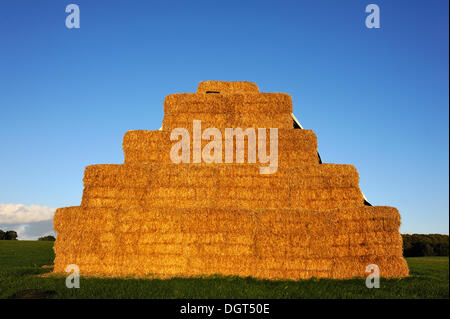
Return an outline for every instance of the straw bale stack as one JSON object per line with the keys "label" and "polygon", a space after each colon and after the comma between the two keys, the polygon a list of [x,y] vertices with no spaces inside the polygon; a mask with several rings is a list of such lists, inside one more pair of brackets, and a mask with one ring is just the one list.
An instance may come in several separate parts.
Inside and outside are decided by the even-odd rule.
{"label": "straw bale stack", "polygon": [[[176,276],[188,277],[214,274],[247,276],[270,279],[342,278],[365,277],[367,264],[378,264],[382,277],[403,277],[408,275],[408,268],[402,256],[402,239],[399,233],[400,215],[394,207],[365,207],[357,171],[352,165],[319,164],[317,156],[317,138],[311,130],[293,130],[291,117],[292,105],[290,97],[285,94],[260,93],[257,85],[247,82],[230,82],[208,81],[200,84],[195,94],[175,94],[167,97],[164,104],[165,114],[162,131],[130,131],[125,134],[123,142],[125,162],[119,165],[92,165],[87,167],[84,174],[84,188],[81,206],[61,208],[55,212],[54,223],[57,238],[54,248],[56,254],[54,271],[61,274],[69,264],[78,264],[82,275],[105,276],[125,276],[169,278]],[[222,152],[226,141],[224,131],[226,127],[235,127],[278,128],[279,167],[275,174],[259,174],[260,163],[248,163],[248,153],[243,163],[236,163],[236,149],[233,155],[234,163],[172,163],[169,154],[174,141],[170,141],[170,130],[175,127],[186,127],[191,133],[193,119],[202,121],[202,128],[218,127],[222,134]],[[191,162],[193,148],[190,144]],[[202,148],[208,141],[201,141]]]}

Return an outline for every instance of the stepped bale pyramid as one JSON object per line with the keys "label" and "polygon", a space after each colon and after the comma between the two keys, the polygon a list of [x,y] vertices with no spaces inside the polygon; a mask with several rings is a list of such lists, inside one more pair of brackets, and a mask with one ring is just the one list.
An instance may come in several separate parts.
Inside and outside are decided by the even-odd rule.
{"label": "stepped bale pyramid", "polygon": [[[400,216],[396,208],[366,206],[359,185],[358,171],[351,165],[321,164],[318,159],[316,135],[312,131],[293,128],[291,96],[281,93],[260,93],[255,83],[207,81],[200,83],[196,93],[175,94],[167,96],[164,102],[164,116],[162,129],[155,131],[129,131],[124,135],[123,147],[125,156],[124,165],[93,165],[86,168],[84,176],[84,189],[81,206],[58,209],[53,220],[57,238],[54,248],[56,254],[54,272],[63,273],[69,264],[79,265],[81,275],[155,277],[161,278],[212,275],[233,275],[272,279],[335,278],[367,277],[366,267],[371,264],[379,266],[381,277],[403,277],[408,275],[408,267],[402,255],[402,239],[399,232]],[[191,163],[174,164],[170,158],[170,151],[176,141],[170,141],[170,131],[175,128],[185,128],[192,132],[193,120],[201,120],[202,128],[260,128],[278,128],[278,170],[272,174],[259,174],[260,163]],[[267,137],[257,136],[258,141]]]}

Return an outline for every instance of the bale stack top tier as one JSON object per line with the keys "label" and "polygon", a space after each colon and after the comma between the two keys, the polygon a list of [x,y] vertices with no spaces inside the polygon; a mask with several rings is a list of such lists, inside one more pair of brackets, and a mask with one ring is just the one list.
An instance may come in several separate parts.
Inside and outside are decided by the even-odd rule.
{"label": "bale stack top tier", "polygon": [[290,95],[283,93],[259,93],[259,89],[255,84],[248,82],[232,82],[208,81],[200,83],[196,93],[188,93],[174,94],[167,96],[164,102],[164,109],[163,130],[171,130],[178,127],[191,129],[193,120],[202,120],[202,127],[229,128],[240,127],[293,129],[292,116],[292,101]]}
{"label": "bale stack top tier", "polygon": [[225,81],[201,81],[197,89],[197,93],[210,94],[237,94],[235,93],[246,94],[259,93],[259,88],[255,83],[242,81],[227,82]]}
{"label": "bale stack top tier", "polygon": [[[163,129],[152,131],[128,131],[123,139],[124,164],[88,166],[85,171],[81,206],[61,208],[56,211],[54,221],[57,237],[54,247],[56,257],[54,271],[63,274],[69,264],[79,265],[81,275],[106,276],[125,276],[169,278],[177,276],[232,275],[271,279],[337,278],[367,277],[366,267],[372,263],[378,266],[382,277],[403,277],[408,275],[408,268],[402,254],[402,239],[399,232],[400,215],[394,207],[366,207],[359,185],[359,176],[355,166],[339,164],[319,164],[317,153],[317,137],[311,130],[293,129],[291,96],[283,93],[260,93],[255,83],[239,82],[206,81],[200,83],[196,93],[171,94],[165,98]],[[222,153],[226,152],[224,128],[278,128],[278,169],[275,174],[261,175],[256,163],[248,163],[246,153],[244,163],[174,164],[169,155],[172,145],[177,141],[170,141],[170,131],[175,128],[185,128],[192,132],[193,120],[200,120],[202,128],[218,128],[222,134]],[[237,144],[232,154],[236,160]],[[257,134],[257,141],[265,139]],[[201,141],[202,148],[209,141]],[[266,134],[266,146],[270,143]]]}

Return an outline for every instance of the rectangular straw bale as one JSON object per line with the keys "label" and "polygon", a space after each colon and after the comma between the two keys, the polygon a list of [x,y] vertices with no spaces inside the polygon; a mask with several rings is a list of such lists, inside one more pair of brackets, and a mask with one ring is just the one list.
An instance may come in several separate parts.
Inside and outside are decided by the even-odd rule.
{"label": "rectangular straw bale", "polygon": [[226,125],[223,127],[239,127],[244,128],[248,127],[259,128],[272,128],[287,129],[292,128],[292,119],[290,111],[289,113],[284,113],[270,114],[264,113],[260,114],[250,113],[236,113],[231,123],[231,126]]}
{"label": "rectangular straw bale", "polygon": [[195,246],[191,245],[175,244],[152,244],[144,244],[138,245],[138,253],[146,255],[163,254],[165,253],[170,254],[180,254],[184,251],[190,255],[195,255]]}
{"label": "rectangular straw bale", "polygon": [[136,131],[129,131],[124,135],[123,144],[123,148],[125,156],[125,163],[135,163],[158,162],[162,161],[166,162],[170,162],[170,146],[172,143],[170,140],[170,132],[166,131],[149,131],[140,130]]}
{"label": "rectangular straw bale", "polygon": [[[260,221],[262,225],[269,225],[268,228],[272,227],[274,223],[286,224],[291,225],[300,223],[305,225],[317,222],[318,220],[321,221],[321,216],[328,215],[327,212],[320,212],[310,211],[299,209],[293,209],[284,208],[280,209],[263,209],[256,211],[251,212],[258,216],[258,220]],[[327,218],[322,220],[328,222],[332,222]]]}
{"label": "rectangular straw bale", "polygon": [[[71,207],[65,211],[58,211],[55,220],[54,218],[55,226],[55,231],[59,233],[64,231],[70,229],[70,234],[76,234],[76,232],[80,232],[86,230],[99,230],[94,227],[101,226],[100,229],[107,231],[111,230],[115,225],[117,218],[115,211],[106,209],[101,210],[93,209],[87,209],[84,207]],[[70,214],[72,217],[68,218]]]}
{"label": "rectangular straw bale", "polygon": [[310,259],[290,258],[286,258],[283,264],[282,269],[287,270],[291,270],[322,271],[330,271],[332,267],[333,263],[333,259]]}
{"label": "rectangular straw bale", "polygon": [[[256,241],[256,246],[255,251],[258,256],[265,257],[270,257],[283,259],[290,258],[310,258],[319,255],[323,258],[329,257],[333,257],[333,255],[322,254],[318,254],[316,249],[311,248],[305,245],[293,246],[289,247],[286,242],[282,243],[278,246],[276,240],[279,238],[272,236],[272,241],[268,244],[265,245]],[[324,249],[325,253],[329,253],[331,249]]]}
{"label": "rectangular straw bale", "polygon": [[269,188],[261,188],[257,191],[246,187],[222,187],[218,186],[218,192],[216,195],[218,199],[231,199],[254,200],[282,200],[286,201],[289,200],[290,192],[287,187]]}
{"label": "rectangular straw bale", "polygon": [[71,264],[71,263],[67,261],[67,255],[63,255],[63,254],[55,251],[54,267],[53,272],[56,273],[64,273],[67,266],[67,265]]}
{"label": "rectangular straw bale", "polygon": [[164,115],[177,115],[187,113],[230,113],[234,112],[234,105],[231,103],[237,99],[242,99],[241,95],[234,95],[230,96],[222,95],[187,93],[181,93],[177,94],[172,94],[165,97],[164,104]]}
{"label": "rectangular straw bale", "polygon": [[218,92],[221,94],[238,94],[236,93],[245,94],[255,94],[259,93],[259,88],[255,83],[243,81],[203,81],[199,83],[197,89],[197,93],[206,94],[209,92]]}
{"label": "rectangular straw bale", "polygon": [[108,198],[84,198],[83,201],[83,207],[91,209],[94,208],[121,209],[138,207],[142,206],[144,202],[135,200],[124,199]]}
{"label": "rectangular straw bale", "polygon": [[228,243],[241,244],[246,244],[253,239],[251,234],[221,233],[211,232],[198,234],[194,233],[170,233],[162,234],[146,233],[142,233],[139,239],[139,243],[144,243],[148,244],[152,243],[163,244],[167,243],[186,244],[224,244]]}
{"label": "rectangular straw bale", "polygon": [[[141,264],[147,266],[145,267],[153,266],[156,271],[159,267],[163,267],[163,268],[169,266],[180,266],[182,269],[187,267],[190,261],[186,255],[180,254],[163,253],[159,254],[149,255],[145,253],[145,247],[144,250],[137,255],[137,259]],[[150,270],[149,268],[149,272],[153,272]],[[139,246],[142,247],[144,246]]]}
{"label": "rectangular straw bale", "polygon": [[371,220],[365,220],[345,221],[339,222],[339,226],[343,228],[346,227],[349,231],[349,233],[374,232],[393,231],[397,231],[400,225],[398,222],[398,224],[393,221],[386,222],[386,219],[375,219]]}
{"label": "rectangular straw bale", "polygon": [[93,186],[89,186],[84,188],[83,194],[83,198],[110,198],[121,199],[138,200],[142,199],[145,193],[148,192],[147,188],[139,187],[115,187]]}
{"label": "rectangular straw bale", "polygon": [[408,267],[404,258],[402,257],[377,257],[373,256],[367,257],[355,257],[348,257],[334,260],[332,271],[332,278],[339,279],[357,277],[367,277],[366,267],[371,264],[374,264],[378,266],[380,270],[380,277],[395,278],[408,276]]}
{"label": "rectangular straw bale", "polygon": [[326,247],[326,249],[316,249],[309,255],[311,256],[333,258],[360,257],[371,256],[401,256],[402,252],[402,246],[390,246],[385,244],[383,245],[347,245]]}
{"label": "rectangular straw bale", "polygon": [[213,255],[208,258],[196,258],[190,260],[190,265],[194,268],[199,268],[203,270],[212,269],[212,270],[223,269],[234,269],[238,271],[252,270],[255,266],[255,260],[248,258],[244,258],[237,256],[225,256]]}
{"label": "rectangular straw bale", "polygon": [[170,150],[160,150],[155,151],[147,150],[142,150],[135,148],[124,148],[125,160],[125,164],[134,163],[170,163]]}
{"label": "rectangular straw bale", "polygon": [[172,115],[170,114],[166,114],[163,119],[163,129],[170,131],[175,128],[183,128],[187,129],[192,137],[193,129],[193,122],[197,120],[201,121],[201,125],[203,130],[209,127],[219,128],[236,127],[228,125],[235,123],[236,116],[232,113],[221,113],[199,112],[195,113],[191,112],[181,113]]}
{"label": "rectangular straw bale", "polygon": [[344,200],[335,200],[331,199],[327,200],[305,200],[291,199],[290,203],[290,207],[294,207],[309,210],[331,210],[339,208],[354,207],[363,206],[363,200],[356,200],[352,199]]}
{"label": "rectangular straw bale", "polygon": [[325,278],[329,277],[328,272],[316,272],[303,270],[301,271],[296,270],[274,269],[261,268],[257,268],[253,274],[252,272],[252,277],[264,279],[275,280],[286,280],[284,279],[295,280],[308,279],[312,277],[321,278],[325,277]]}
{"label": "rectangular straw bale", "polygon": [[[311,130],[307,130],[305,129],[301,130],[291,129],[278,129],[278,138],[279,148],[281,151],[296,152],[302,153],[303,152],[317,152],[317,137],[315,133]],[[270,145],[269,144],[270,135],[266,131],[266,145]],[[257,139],[260,139],[259,135]]]}
{"label": "rectangular straw bale", "polygon": [[216,113],[217,114],[201,113],[185,113],[174,115],[166,114],[163,119],[163,129],[170,131],[176,128],[183,128],[187,130],[192,137],[193,131],[193,120],[200,120],[202,124],[202,128],[212,127],[214,128],[237,127],[232,125],[235,123],[234,119],[234,115],[230,114],[231,115]]}
{"label": "rectangular straw bale", "polygon": [[359,207],[347,208],[334,211],[334,213],[339,214],[339,218],[343,220],[358,220],[365,219],[363,220],[378,219],[389,219],[393,221],[400,222],[400,216],[398,211],[396,208],[387,206],[365,206],[363,207]]}
{"label": "rectangular straw bale", "polygon": [[362,194],[359,187],[353,187],[351,188],[326,188],[304,189],[290,189],[290,195],[292,200],[338,200],[359,199],[363,200]]}
{"label": "rectangular straw bale", "polygon": [[85,186],[123,186],[144,187],[148,186],[152,179],[152,170],[155,167],[148,165],[144,166],[132,165],[134,166],[126,165],[107,164],[103,165],[91,165],[86,167],[83,180]]}
{"label": "rectangular straw bale", "polygon": [[403,252],[402,245],[390,245],[382,244],[380,245],[351,245],[349,248],[348,256],[397,256],[401,257]]}
{"label": "rectangular straw bale", "polygon": [[287,129],[292,128],[292,119],[290,113],[282,113],[270,115],[264,114],[232,113],[226,114],[192,113],[185,113],[174,115],[166,114],[163,119],[163,130],[171,130],[175,128],[184,128],[193,133],[193,120],[200,120],[202,123],[202,128],[206,128],[210,127],[217,128],[235,128],[240,127],[244,129],[247,128],[272,128]]}
{"label": "rectangular straw bale", "polygon": [[59,208],[57,209],[54,215],[53,222],[54,229],[57,233],[58,232],[63,230],[65,226],[75,223],[76,225],[76,220],[81,217],[83,211],[81,207],[77,206],[71,206],[73,207],[69,207]]}
{"label": "rectangular straw bale", "polygon": [[180,232],[174,232],[162,234],[156,234],[153,232],[142,232],[138,240],[138,245],[145,244],[183,244],[190,245],[197,242],[199,235],[197,234],[188,234]]}
{"label": "rectangular straw bale", "polygon": [[193,255],[198,256],[203,256],[207,257],[212,256],[240,256],[244,258],[253,256],[253,251],[252,242],[246,244],[225,243],[219,244],[197,244],[193,245]]}
{"label": "rectangular straw bale", "polygon": [[348,242],[354,245],[369,245],[373,244],[377,245],[402,246],[402,238],[400,233],[396,231],[381,231],[379,232],[375,232],[353,233],[349,233],[346,235]]}
{"label": "rectangular straw bale", "polygon": [[237,94],[201,94],[183,93],[181,94],[174,94],[167,96],[164,102],[164,111],[165,115],[193,113],[201,113],[205,114],[218,113],[243,113],[265,114],[292,113],[292,102],[291,98],[288,94],[280,93],[262,93],[253,95]]}
{"label": "rectangular straw bale", "polygon": [[77,243],[78,245],[81,241],[79,237],[73,237],[69,239],[65,238],[61,235],[58,235],[58,237],[55,243],[53,248],[55,252],[58,256],[65,256],[72,255],[76,252],[77,248]]}
{"label": "rectangular straw bale", "polygon": [[148,190],[147,194],[151,197],[150,200],[153,199],[170,199],[168,198],[175,199],[194,199],[195,197],[195,189],[194,189],[190,187],[178,186],[179,187],[174,186],[176,187],[152,187],[152,188]]}
{"label": "rectangular straw bale", "polygon": [[242,105],[236,102],[234,111],[237,113],[264,113],[268,114],[281,113],[292,113],[293,109],[291,96],[289,94],[281,93],[262,93],[254,95],[243,95]]}
{"label": "rectangular straw bale", "polygon": [[148,151],[157,151],[163,146],[170,144],[170,131],[166,131],[158,130],[154,131],[144,130],[131,130],[126,132],[123,138],[123,148],[138,148],[145,149]]}
{"label": "rectangular straw bale", "polygon": [[[243,209],[248,210],[252,209],[273,208],[280,208],[286,206],[284,201],[280,200],[253,200],[229,198],[218,198],[213,201],[209,202],[207,207],[214,208],[220,207],[230,209]],[[196,202],[193,207],[203,207],[203,204]]]}

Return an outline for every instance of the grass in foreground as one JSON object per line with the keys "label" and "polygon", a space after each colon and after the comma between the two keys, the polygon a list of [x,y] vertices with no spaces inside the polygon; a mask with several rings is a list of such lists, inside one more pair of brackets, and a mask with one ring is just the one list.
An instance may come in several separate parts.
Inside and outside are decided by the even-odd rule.
{"label": "grass in foreground", "polygon": [[317,279],[294,281],[274,281],[235,277],[177,278],[167,280],[151,279],[115,279],[81,278],[81,289],[68,289],[65,285],[65,278],[45,277],[37,276],[52,270],[42,268],[43,265],[52,265],[54,256],[52,248],[54,242],[22,241],[0,241],[0,298],[8,298],[21,291],[31,289],[36,289],[50,291],[52,298],[232,298],[444,298],[449,299],[449,257],[429,257],[407,258],[411,277],[403,279],[381,279],[380,289],[370,289],[366,288],[364,279],[339,280]]}

